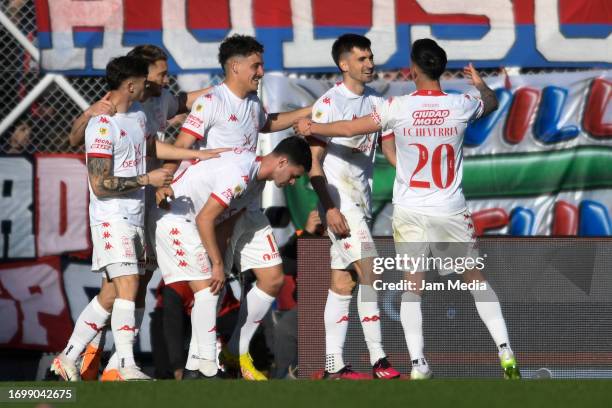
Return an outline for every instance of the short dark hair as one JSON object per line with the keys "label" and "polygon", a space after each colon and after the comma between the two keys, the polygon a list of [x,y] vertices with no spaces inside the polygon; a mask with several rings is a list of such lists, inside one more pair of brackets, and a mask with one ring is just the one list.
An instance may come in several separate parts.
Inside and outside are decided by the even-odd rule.
{"label": "short dark hair", "polygon": [[431,80],[438,80],[445,70],[446,69],[447,59],[446,53],[433,39],[419,39],[412,44],[411,55],[411,59]]}
{"label": "short dark hair", "polygon": [[143,44],[145,45],[140,45],[132,49],[127,55],[128,56],[138,57],[144,59],[150,65],[160,60],[167,61],[168,57],[164,50],[156,45],[150,44]]}
{"label": "short dark hair", "polygon": [[361,50],[367,50],[371,49],[371,41],[367,37],[360,35],[351,33],[347,33],[342,35],[336,39],[332,47],[332,57],[336,65],[340,68],[339,63],[341,56],[345,53],[351,52],[352,48],[357,48]]}
{"label": "short dark hair", "polygon": [[312,164],[312,157],[309,144],[302,138],[297,136],[292,136],[281,140],[271,153],[278,155],[286,156],[291,164],[298,165],[304,167],[305,172],[310,172]]}
{"label": "short dark hair", "polygon": [[144,59],[131,56],[123,56],[112,59],[106,66],[106,81],[109,90],[117,90],[126,79],[134,77],[142,77],[146,78],[148,74],[148,64]]}
{"label": "short dark hair", "polygon": [[228,59],[235,56],[241,56],[246,57],[254,53],[263,53],[264,49],[263,45],[257,41],[254,37],[245,35],[235,34],[234,35],[225,39],[221,44],[219,48],[218,60],[225,73],[225,65]]}

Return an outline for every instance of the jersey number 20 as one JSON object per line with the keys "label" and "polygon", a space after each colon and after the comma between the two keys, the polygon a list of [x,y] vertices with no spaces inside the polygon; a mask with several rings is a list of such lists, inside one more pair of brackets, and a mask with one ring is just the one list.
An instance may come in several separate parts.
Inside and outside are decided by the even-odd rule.
{"label": "jersey number 20", "polygon": [[[431,164],[431,172],[433,181],[436,186],[441,189],[444,189],[450,186],[454,180],[455,176],[455,153],[452,145],[448,144],[441,144],[434,149]],[[427,165],[429,158],[429,152],[426,145],[415,143],[416,144],[409,144],[418,148],[419,152],[419,159],[416,168],[411,177],[409,185],[410,187],[419,188],[430,188],[431,185],[429,181],[419,180],[415,180],[415,176]],[[443,181],[442,176],[442,156],[443,150],[446,150],[446,182]]]}

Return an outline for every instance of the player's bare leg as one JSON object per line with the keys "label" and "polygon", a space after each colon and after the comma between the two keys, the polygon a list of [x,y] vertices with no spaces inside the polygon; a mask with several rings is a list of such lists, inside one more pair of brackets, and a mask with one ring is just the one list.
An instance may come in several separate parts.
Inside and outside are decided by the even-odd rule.
{"label": "player's bare leg", "polygon": [[284,280],[282,264],[269,267],[253,269],[257,281],[243,299],[240,309],[238,322],[229,343],[229,352],[234,355],[239,355],[239,362],[243,378],[250,380],[266,380],[265,375],[255,368],[251,357],[249,353],[249,348],[250,342],[257,329],[270,308],[274,300],[278,294],[283,284]]}
{"label": "player's bare leg", "polygon": [[471,290],[477,310],[481,319],[486,326],[494,341],[497,347],[501,365],[504,372],[504,377],[508,379],[519,379],[521,378],[516,359],[510,346],[509,338],[505,321],[497,295],[480,270],[476,269],[472,269],[464,272],[462,276],[463,282],[470,283],[476,282],[485,283],[487,289],[481,290]]}
{"label": "player's bare leg", "polygon": [[378,304],[378,295],[376,290],[372,287],[375,277],[373,271],[373,258],[369,257],[357,261],[353,263],[359,279],[359,287],[357,296],[357,304],[359,316],[370,358],[370,362],[373,368],[372,371],[374,379],[395,379],[400,377],[400,373],[392,367],[387,358],[382,346],[382,339],[380,317],[380,312]]}

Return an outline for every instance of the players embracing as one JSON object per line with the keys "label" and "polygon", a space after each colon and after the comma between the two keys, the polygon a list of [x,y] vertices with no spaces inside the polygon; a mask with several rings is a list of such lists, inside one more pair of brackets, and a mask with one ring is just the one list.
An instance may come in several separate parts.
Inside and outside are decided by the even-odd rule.
{"label": "players embracing", "polygon": [[[335,138],[347,138],[379,131],[394,131],[395,152],[390,151],[391,163],[397,163],[393,194],[393,234],[397,253],[411,257],[428,256],[430,251],[436,256],[436,242],[449,242],[464,243],[463,256],[474,255],[475,236],[471,217],[462,191],[463,159],[462,146],[466,128],[469,123],[497,109],[498,103],[495,93],[488,87],[470,63],[464,70],[464,74],[480,93],[480,98],[464,94],[448,94],[442,91],[439,80],[446,67],[447,60],[445,51],[431,38],[414,41],[411,51],[411,74],[418,90],[410,94],[391,98],[377,106],[373,114],[352,120],[345,120],[327,124],[317,124],[316,118],[299,120],[294,127],[297,132],[305,136],[320,135]],[[473,269],[462,273],[463,281],[485,283],[485,290],[471,290],[479,316],[487,327],[498,349],[500,362],[506,378],[520,378],[517,362],[511,349],[505,322],[497,295],[479,270]],[[400,316],[412,364],[411,379],[427,379],[433,375],[424,354],[421,305],[421,282],[424,278],[424,270],[406,272],[405,279],[411,282],[410,287],[416,289],[406,291],[402,296]],[[437,111],[443,120],[425,124],[419,122],[419,112]],[[440,275],[451,272],[440,270]]]}

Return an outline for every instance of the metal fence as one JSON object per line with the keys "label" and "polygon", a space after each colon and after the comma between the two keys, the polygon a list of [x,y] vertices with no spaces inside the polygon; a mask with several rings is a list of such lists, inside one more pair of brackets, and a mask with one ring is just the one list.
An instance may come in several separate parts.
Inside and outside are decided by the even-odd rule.
{"label": "metal fence", "polygon": [[[69,152],[79,152],[82,148],[71,148],[67,137],[73,121],[87,106],[103,96],[106,91],[103,77],[68,77],[52,74],[44,74],[39,71],[39,54],[36,45],[36,18],[33,0],[1,0],[0,13],[0,93],[2,100],[0,107],[0,153]],[[378,72],[378,77],[390,81],[407,81],[409,74],[408,70]],[[223,78],[216,76],[204,76],[205,80],[198,83],[203,87],[220,82]],[[312,78],[336,79],[336,74],[300,74]],[[503,70],[489,69],[480,72],[484,76],[489,77],[502,74]],[[180,88],[181,77],[171,77],[171,87],[177,92]],[[443,78],[448,79],[462,76],[462,71],[447,71]],[[520,73],[527,72],[521,68]]]}

